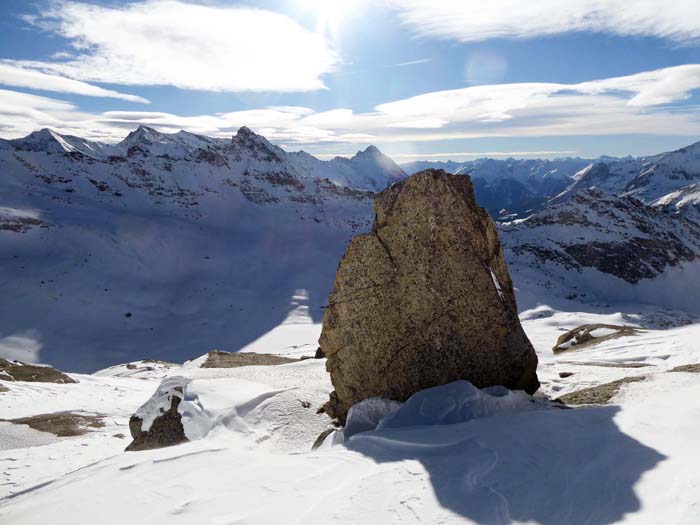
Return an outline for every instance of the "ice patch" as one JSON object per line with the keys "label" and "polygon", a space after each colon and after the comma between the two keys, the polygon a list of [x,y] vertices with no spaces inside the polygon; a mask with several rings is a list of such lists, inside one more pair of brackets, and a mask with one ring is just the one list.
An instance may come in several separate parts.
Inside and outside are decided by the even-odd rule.
{"label": "ice patch", "polygon": [[494,285],[501,301],[504,301],[504,294],[502,290],[501,286],[496,276],[493,271],[489,267],[488,269],[489,271]]}

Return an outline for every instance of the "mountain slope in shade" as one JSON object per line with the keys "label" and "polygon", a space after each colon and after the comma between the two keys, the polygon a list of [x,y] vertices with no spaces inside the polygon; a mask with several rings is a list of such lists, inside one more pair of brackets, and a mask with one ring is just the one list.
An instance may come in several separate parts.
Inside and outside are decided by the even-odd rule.
{"label": "mountain slope in shade", "polygon": [[[20,140],[0,141],[0,259],[4,273],[0,286],[0,355],[81,371],[101,368],[115,363],[148,358],[181,361],[215,348],[232,351],[243,349],[300,355],[314,353],[320,322],[338,262],[350,237],[372,226],[374,189],[403,176],[402,171],[372,146],[351,158],[321,161],[304,152],[288,153],[244,127],[230,141],[184,133],[164,134],[142,126],[117,145],[100,144],[43,130]],[[622,299],[657,305],[697,307],[696,276],[697,226],[651,208],[636,200],[585,192],[580,199],[553,205],[534,200],[541,210],[526,220],[503,224],[502,237],[521,308],[555,296],[591,303]],[[521,190],[533,176],[543,185],[549,172],[543,168],[535,176],[526,170],[514,178],[473,177],[483,205],[501,209],[532,196]],[[489,203],[484,188],[496,188]],[[692,193],[677,195],[692,202]]]}
{"label": "mountain slope in shade", "polygon": [[672,152],[636,159],[630,158],[609,162],[599,162],[592,164],[575,175],[573,184],[557,198],[560,201],[584,188],[596,188],[611,194],[634,197],[645,203],[662,209],[667,212],[700,220],[697,189],[700,182],[700,142],[691,145]]}
{"label": "mountain slope in shade", "polygon": [[673,217],[630,197],[617,197],[595,190],[581,190],[562,203],[549,206],[525,219],[501,224],[500,229],[512,271],[520,275],[520,283],[524,288],[526,280],[546,285],[552,295],[586,298],[596,301],[620,300],[653,302],[660,305],[700,311],[700,304],[697,300],[700,284],[695,277],[700,275],[700,225],[682,217]]}
{"label": "mountain slope in shade", "polygon": [[[346,240],[371,225],[373,193],[345,185],[349,180],[377,184],[400,174],[394,169],[388,177],[385,163],[373,171],[371,158],[341,165],[320,161],[306,154],[289,154],[244,127],[232,140],[210,139],[182,132],[170,135],[141,127],[116,146],[104,146],[47,131],[37,132],[22,140],[0,142],[0,260],[3,270],[0,328],[0,354],[51,363],[61,368],[89,370],[137,357],[182,361],[208,349],[239,350],[282,324],[318,323]],[[306,170],[301,158],[313,168]]]}

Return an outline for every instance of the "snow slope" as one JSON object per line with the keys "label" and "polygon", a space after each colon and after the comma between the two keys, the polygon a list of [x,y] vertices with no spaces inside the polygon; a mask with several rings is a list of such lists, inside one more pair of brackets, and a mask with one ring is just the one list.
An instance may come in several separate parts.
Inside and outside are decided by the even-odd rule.
{"label": "snow slope", "polygon": [[511,274],[519,292],[519,305],[527,307],[542,296],[576,299],[595,304],[648,302],[657,306],[700,313],[700,303],[697,299],[700,287],[700,226],[691,220],[666,214],[629,197],[617,197],[595,190],[580,190],[561,203],[550,205],[524,219],[500,224],[499,227]]}
{"label": "snow slope", "polygon": [[622,159],[610,162],[593,163],[574,176],[575,181],[559,198],[564,198],[582,189],[594,187],[605,192],[621,196],[631,196],[645,203],[662,209],[667,212],[696,220],[700,219],[700,208],[698,208],[697,187],[700,177],[700,141],[675,151],[647,157]]}
{"label": "snow slope", "polygon": [[[339,260],[350,237],[369,228],[373,218],[373,191],[403,176],[402,170],[372,146],[350,159],[319,160],[303,152],[288,153],[244,127],[229,141],[185,133],[165,134],[141,126],[117,145],[104,145],[43,130],[15,141],[0,141],[0,320],[0,355],[84,373],[139,359],[155,359],[180,363],[209,350],[268,352],[296,356],[314,354],[324,307]],[[591,197],[584,206],[576,199],[547,205],[525,220],[505,223],[501,233],[521,306],[529,308],[545,293],[593,305],[643,303],[696,311],[697,235],[696,227],[623,198]],[[493,202],[481,202],[498,211],[516,203],[542,206],[541,194],[532,200],[532,192],[552,193],[581,159],[554,161],[510,161],[480,160],[470,164],[478,194],[487,187],[495,191]],[[674,166],[693,165],[692,153],[667,154]],[[660,209],[676,206],[673,198]]]}
{"label": "snow slope", "polygon": [[180,132],[169,136],[143,126],[114,146],[101,145],[43,130],[20,140],[0,142],[0,261],[3,267],[0,300],[0,354],[48,363],[67,369],[89,372],[119,362],[148,358],[182,362],[209,349],[240,350],[287,321],[301,292],[307,319],[320,320],[337,262],[349,237],[371,225],[373,193],[359,188],[379,189],[404,173],[374,147],[353,157],[324,162],[303,153],[287,153],[244,127],[229,142]]}
{"label": "snow slope", "polygon": [[[195,404],[213,427],[195,441],[167,449],[124,453],[99,432],[38,447],[0,452],[0,464],[6,465],[0,519],[8,523],[150,523],[373,523],[546,524],[696,524],[700,475],[700,374],[668,371],[678,364],[700,363],[696,344],[700,325],[664,330],[648,330],[639,336],[612,340],[598,347],[556,356],[550,350],[559,332],[578,320],[613,322],[620,313],[607,315],[552,311],[547,315],[541,310],[524,313],[523,323],[539,354],[544,393],[551,396],[629,376],[646,375],[646,380],[625,385],[608,406],[563,410],[521,398],[499,402],[496,391],[486,396],[453,385],[424,392],[405,405],[378,430],[356,433],[340,445],[326,444],[315,453],[307,449],[311,436],[300,429],[298,441],[260,439],[264,436],[280,436],[293,427],[282,409],[300,403],[314,388],[323,393],[330,388],[320,359],[280,366],[211,370],[183,367],[170,374],[190,379],[199,402]],[[157,387],[158,379],[77,376],[79,385],[38,386],[39,390],[69,387],[102,394],[102,410],[122,412],[137,396],[126,401],[100,385],[143,385],[142,402]],[[27,415],[30,405],[36,410],[73,405],[42,393],[22,403],[22,394],[14,394],[12,405],[19,403],[12,414]],[[470,407],[466,418],[448,416],[457,398]],[[80,406],[90,410],[92,395],[86,395]],[[279,410],[264,409],[276,401]],[[0,394],[4,410],[9,404]],[[574,374],[561,379],[563,371]]]}

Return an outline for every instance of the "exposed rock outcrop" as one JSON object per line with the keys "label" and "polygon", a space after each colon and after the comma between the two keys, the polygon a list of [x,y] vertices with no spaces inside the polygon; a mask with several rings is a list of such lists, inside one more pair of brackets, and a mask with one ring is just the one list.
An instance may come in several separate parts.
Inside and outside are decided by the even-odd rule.
{"label": "exposed rock outcrop", "polygon": [[10,361],[0,358],[0,379],[7,381],[44,382],[64,384],[73,383],[79,383],[76,380],[61,372],[49,366],[33,365],[16,361]]}
{"label": "exposed rock outcrop", "polygon": [[630,376],[608,383],[580,390],[566,394],[555,400],[567,405],[584,405],[607,404],[617,395],[622,387],[627,384],[646,380],[647,376]]}
{"label": "exposed rock outcrop", "polygon": [[178,408],[182,399],[183,389],[180,378],[176,377],[163,381],[154,395],[130,418],[129,427],[133,441],[125,450],[130,451],[136,451],[154,449],[176,445],[187,441]]}
{"label": "exposed rock outcrop", "polygon": [[320,344],[335,389],[326,411],[343,421],[352,404],[370,397],[381,397],[403,401],[419,390],[465,378],[478,387],[500,385],[533,393],[540,386],[536,375],[537,357],[519,322],[514,293],[495,226],[488,213],[477,205],[469,177],[448,174],[441,170],[426,170],[388,188],[375,198],[375,220],[371,234],[355,236],[340,262],[324,318]]}
{"label": "exposed rock outcrop", "polygon": [[36,430],[53,434],[58,437],[71,437],[83,435],[87,433],[92,429],[104,428],[103,416],[91,414],[71,412],[55,412],[57,413],[42,414],[26,417],[6,420],[1,418],[0,421],[7,422],[19,425],[27,425]]}
{"label": "exposed rock outcrop", "polygon": [[629,326],[602,324],[586,324],[573,329],[559,336],[553,350],[555,354],[575,349],[579,349],[596,345],[605,341],[622,337],[638,335],[641,331],[633,327]]}
{"label": "exposed rock outcrop", "polygon": [[298,359],[291,358],[269,354],[262,354],[251,352],[242,352],[234,353],[215,350],[207,353],[207,358],[201,366],[201,368],[234,368],[246,366],[273,365],[285,364],[298,361]]}
{"label": "exposed rock outcrop", "polygon": [[681,365],[673,368],[669,372],[674,372],[695,373],[700,374],[700,364],[689,364],[685,365]]}

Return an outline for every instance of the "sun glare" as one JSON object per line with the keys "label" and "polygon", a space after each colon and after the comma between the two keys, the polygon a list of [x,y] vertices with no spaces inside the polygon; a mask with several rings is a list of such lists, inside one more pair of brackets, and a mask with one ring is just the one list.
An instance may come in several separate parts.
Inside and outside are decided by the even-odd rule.
{"label": "sun glare", "polygon": [[368,0],[298,0],[299,4],[305,10],[316,12],[316,30],[321,33],[329,36],[335,38],[339,37],[342,27],[359,14],[366,6]]}

